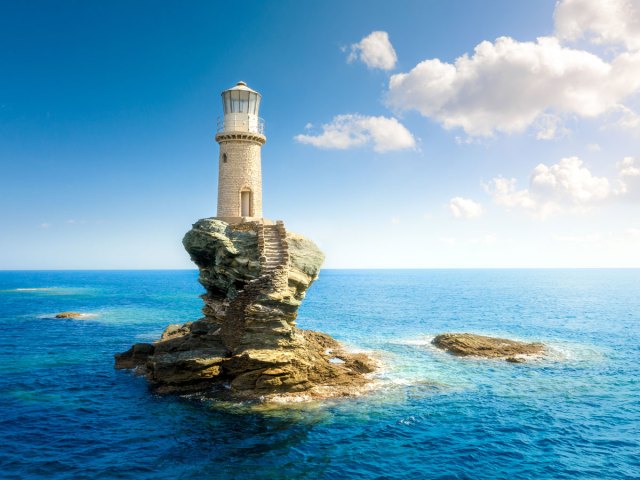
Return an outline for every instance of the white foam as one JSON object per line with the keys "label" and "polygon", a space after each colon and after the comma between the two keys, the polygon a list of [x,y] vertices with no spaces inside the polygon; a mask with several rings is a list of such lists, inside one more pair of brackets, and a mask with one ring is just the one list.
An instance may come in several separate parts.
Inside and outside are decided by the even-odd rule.
{"label": "white foam", "polygon": [[293,404],[309,402],[315,399],[307,394],[290,394],[288,395],[276,395],[268,397],[261,397],[260,400],[266,403],[267,402],[279,404]]}
{"label": "white foam", "polygon": [[12,290],[8,290],[8,291],[21,292],[42,291],[50,291],[55,290],[61,288],[59,287],[41,287],[39,288],[17,288]]}
{"label": "white foam", "polygon": [[585,362],[602,361],[606,356],[605,352],[596,346],[571,342],[550,342],[545,344],[546,348],[547,358],[551,360],[566,362]]}
{"label": "white foam", "polygon": [[430,346],[432,342],[435,337],[434,335],[422,335],[417,338],[393,340],[388,343],[397,345],[420,346]]}

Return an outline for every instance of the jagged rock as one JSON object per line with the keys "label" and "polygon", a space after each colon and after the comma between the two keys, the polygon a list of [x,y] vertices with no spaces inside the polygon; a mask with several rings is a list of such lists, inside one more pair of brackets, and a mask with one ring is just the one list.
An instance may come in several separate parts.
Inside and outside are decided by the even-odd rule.
{"label": "jagged rock", "polygon": [[182,242],[200,271],[199,280],[207,292],[202,296],[204,317],[194,322],[169,325],[158,341],[145,347],[138,343],[128,351],[116,356],[116,368],[135,368],[146,376],[156,391],[163,393],[203,393],[211,396],[229,392],[236,397],[269,399],[285,396],[329,397],[357,394],[369,383],[366,374],[374,371],[374,363],[366,355],[349,353],[335,340],[327,335],[296,328],[297,310],[309,288],[318,275],[324,256],[314,243],[304,237],[286,231],[283,225],[266,225],[256,222],[230,224],[214,219],[202,219],[195,223]]}
{"label": "jagged rock", "polygon": [[544,345],[540,343],[528,343],[505,339],[465,333],[445,333],[437,336],[433,339],[432,343],[439,348],[446,350],[454,355],[461,356],[477,356],[489,358],[503,358],[507,361],[513,363],[521,363],[525,362],[524,356],[541,354],[544,350]]}
{"label": "jagged rock", "polygon": [[143,365],[154,352],[154,346],[149,344],[141,343],[137,344],[134,344],[128,351],[115,355],[116,368],[135,368],[136,366]]}
{"label": "jagged rock", "polygon": [[526,361],[524,358],[520,357],[508,357],[504,360],[510,363],[525,363]]}

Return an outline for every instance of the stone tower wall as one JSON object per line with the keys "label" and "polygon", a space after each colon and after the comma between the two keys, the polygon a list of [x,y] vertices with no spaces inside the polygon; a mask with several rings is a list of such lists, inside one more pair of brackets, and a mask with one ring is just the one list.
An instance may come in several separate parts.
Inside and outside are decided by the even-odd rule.
{"label": "stone tower wall", "polygon": [[[251,139],[233,138],[235,139],[217,138],[220,144],[218,198],[217,217],[241,217],[241,191],[247,188],[251,190],[251,217],[260,219],[263,215],[262,210],[261,148],[262,142]],[[224,160],[226,153],[226,163]]]}

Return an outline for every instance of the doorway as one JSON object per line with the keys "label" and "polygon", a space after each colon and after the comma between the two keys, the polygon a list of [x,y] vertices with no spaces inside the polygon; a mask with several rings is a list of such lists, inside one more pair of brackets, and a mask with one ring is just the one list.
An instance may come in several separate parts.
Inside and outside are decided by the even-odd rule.
{"label": "doorway", "polygon": [[241,217],[247,217],[251,216],[251,191],[247,190],[241,192]]}

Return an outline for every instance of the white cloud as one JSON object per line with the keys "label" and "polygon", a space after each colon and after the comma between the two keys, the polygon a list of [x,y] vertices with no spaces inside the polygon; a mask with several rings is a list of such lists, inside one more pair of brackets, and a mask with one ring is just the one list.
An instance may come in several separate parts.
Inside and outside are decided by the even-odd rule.
{"label": "white cloud", "polygon": [[626,157],[621,161],[617,165],[619,172],[622,177],[633,177],[640,176],[640,162],[638,162],[636,158],[632,157]]}
{"label": "white cloud", "polygon": [[538,118],[535,125],[537,129],[536,138],[540,140],[551,140],[563,137],[569,133],[568,129],[564,127],[562,119],[556,115],[548,114],[541,114]]}
{"label": "white cloud", "polygon": [[586,168],[578,157],[563,158],[558,164],[548,166],[541,163],[534,170],[531,176],[530,183],[531,190],[535,196],[541,199],[584,205],[602,200],[608,197],[611,192],[609,179],[602,177],[596,177]]}
{"label": "white cloud", "polygon": [[620,177],[619,182],[619,190],[617,193],[634,199],[640,196],[640,159],[636,159],[635,157],[625,157],[622,161],[617,163],[618,172]]}
{"label": "white cloud", "polygon": [[410,131],[396,119],[382,116],[367,116],[356,114],[348,114],[335,116],[331,123],[322,125],[322,133],[316,135],[308,134],[299,134],[294,138],[299,142],[312,145],[319,148],[330,149],[345,149],[372,145],[374,151],[382,153],[390,151],[415,148],[416,142]]}
{"label": "white cloud", "polygon": [[628,131],[640,134],[640,116],[635,112],[629,108],[621,105],[616,108],[616,113],[618,114],[618,118],[615,122],[615,126]]}
{"label": "white cloud", "polygon": [[[393,75],[390,80],[387,101],[389,106],[401,111],[413,109],[439,122],[446,128],[462,127],[469,136],[490,136],[497,131],[509,133],[523,131],[545,114],[560,115],[572,114],[582,117],[596,117],[618,107],[625,98],[640,90],[640,54],[623,53],[609,63],[589,52],[563,47],[555,37],[543,37],[534,42],[520,42],[508,37],[501,37],[494,42],[484,41],[475,47],[473,55],[462,55],[451,64],[437,59],[425,60],[408,72]],[[548,137],[552,133],[549,129],[542,137]]]}
{"label": "white cloud", "polygon": [[587,145],[587,149],[590,151],[594,152],[598,152],[602,150],[601,147],[598,143],[591,143]]}
{"label": "white cloud", "polygon": [[595,44],[606,45],[621,45],[630,50],[640,50],[640,3],[636,0],[562,0],[557,4],[554,14],[556,30],[556,35],[561,39],[572,41],[585,38]]}
{"label": "white cloud", "polygon": [[449,209],[452,215],[456,218],[461,218],[470,219],[480,217],[484,212],[482,205],[472,200],[461,197],[453,197],[449,203]]}
{"label": "white cloud", "polygon": [[50,223],[45,222],[40,224],[40,228],[45,229],[47,229],[51,227],[53,225]]}
{"label": "white cloud", "polygon": [[531,196],[529,190],[517,190],[517,180],[514,178],[509,179],[502,177],[496,177],[489,182],[485,187],[487,191],[492,197],[497,204],[508,208],[515,208],[534,209],[536,206],[536,202]]}
{"label": "white cloud", "polygon": [[350,63],[354,61],[359,60],[365,64],[370,68],[375,68],[385,70],[391,70],[395,67],[397,60],[397,55],[389,39],[388,33],[383,31],[374,31],[357,43],[351,45],[351,52],[346,60]]}
{"label": "white cloud", "polygon": [[533,171],[530,177],[528,189],[517,189],[517,180],[497,176],[484,187],[496,203],[507,208],[523,208],[542,218],[561,212],[576,212],[583,213],[593,206],[601,204],[608,199],[628,197],[632,194],[640,193],[640,163],[633,157],[627,157],[617,164],[619,177],[612,180],[605,177],[597,177],[588,169],[578,157],[562,158],[558,163],[549,166],[541,163]]}

